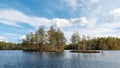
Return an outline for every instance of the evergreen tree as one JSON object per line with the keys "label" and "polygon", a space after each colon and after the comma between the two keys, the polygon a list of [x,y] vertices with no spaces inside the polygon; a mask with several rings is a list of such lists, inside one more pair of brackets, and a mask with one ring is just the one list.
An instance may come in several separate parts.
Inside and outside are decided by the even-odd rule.
{"label": "evergreen tree", "polygon": [[56,40],[56,36],[55,38],[56,34],[56,31],[53,26],[51,26],[49,32],[48,30],[49,41],[49,45],[51,50],[55,50]]}
{"label": "evergreen tree", "polygon": [[36,33],[37,37],[36,35],[37,39],[37,42],[38,50],[42,51],[44,44],[45,36],[45,32],[42,26],[40,26]]}
{"label": "evergreen tree", "polygon": [[80,38],[79,33],[76,32],[72,34],[74,35],[71,36],[71,40],[72,44],[76,47],[74,48],[77,49],[77,46],[80,41]]}
{"label": "evergreen tree", "polygon": [[60,49],[60,50],[64,50],[64,46],[66,45],[66,39],[63,32],[59,30],[61,29],[59,28],[56,33],[56,46],[57,50]]}

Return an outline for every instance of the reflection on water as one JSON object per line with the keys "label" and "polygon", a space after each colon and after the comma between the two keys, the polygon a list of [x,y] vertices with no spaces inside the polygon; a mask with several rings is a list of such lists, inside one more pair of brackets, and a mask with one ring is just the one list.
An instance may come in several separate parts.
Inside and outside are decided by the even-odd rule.
{"label": "reflection on water", "polygon": [[36,52],[24,52],[19,50],[11,51],[13,50],[9,51],[7,50],[3,50],[1,51],[0,52],[0,68],[119,68],[120,66],[120,60],[119,62],[120,58],[119,59],[120,55],[120,51],[103,51],[103,53],[94,53],[96,54],[92,53],[70,53],[69,50],[67,50],[62,53],[46,52],[47,53],[43,52],[44,53]]}

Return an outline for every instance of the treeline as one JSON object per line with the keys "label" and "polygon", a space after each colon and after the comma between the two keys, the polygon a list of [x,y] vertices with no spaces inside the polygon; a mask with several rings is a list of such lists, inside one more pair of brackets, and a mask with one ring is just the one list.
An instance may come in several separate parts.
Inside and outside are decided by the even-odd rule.
{"label": "treeline", "polygon": [[27,34],[25,39],[22,40],[23,50],[26,51],[41,51],[39,52],[48,51],[63,51],[64,49],[65,44],[66,46],[66,39],[63,32],[58,28],[59,29],[55,29],[52,25],[48,31],[45,31],[43,27],[42,26],[40,27],[39,28],[35,33],[30,32],[32,33]]}
{"label": "treeline", "polygon": [[22,45],[19,43],[15,43],[17,44],[13,43],[0,41],[0,50],[22,50]]}
{"label": "treeline", "polygon": [[74,35],[71,36],[71,41],[72,43],[66,46],[66,49],[70,49],[85,50],[120,50],[120,38],[114,37],[106,37],[92,38],[92,39],[88,36],[83,35],[83,36],[80,37],[79,33],[76,32],[72,34]]}
{"label": "treeline", "polygon": [[63,32],[58,28],[59,29],[55,29],[52,25],[46,32],[45,29],[41,26],[36,32],[32,33],[33,32],[26,34],[26,38],[22,40],[22,43],[16,43],[18,44],[12,43],[0,42],[0,50],[17,50],[32,51],[37,51],[41,52],[50,51],[54,51],[58,52],[59,51],[63,51],[65,49],[83,50],[120,50],[120,38],[114,37],[106,37],[90,38],[89,36],[85,36],[85,35],[80,36],[80,34],[76,32],[73,33],[70,40],[71,40],[71,43],[67,45],[66,44],[66,39]]}

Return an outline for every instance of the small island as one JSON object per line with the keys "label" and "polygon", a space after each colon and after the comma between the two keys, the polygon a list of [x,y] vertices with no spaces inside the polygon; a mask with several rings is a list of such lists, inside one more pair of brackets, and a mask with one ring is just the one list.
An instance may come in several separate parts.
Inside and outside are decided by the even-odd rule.
{"label": "small island", "polygon": [[60,28],[55,29],[52,25],[49,30],[45,31],[45,30],[41,25],[36,32],[32,33],[33,32],[26,34],[26,39],[25,37],[22,41],[23,51],[31,52],[35,51],[33,52],[63,52],[64,50],[64,48],[66,44],[66,39],[63,32],[60,30]]}
{"label": "small island", "polygon": [[100,51],[96,50],[72,50],[69,52],[78,53],[100,53]]}

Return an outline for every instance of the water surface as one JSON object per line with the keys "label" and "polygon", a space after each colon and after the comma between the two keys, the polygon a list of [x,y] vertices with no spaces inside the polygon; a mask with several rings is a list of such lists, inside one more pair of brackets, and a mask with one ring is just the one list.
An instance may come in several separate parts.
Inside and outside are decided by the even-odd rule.
{"label": "water surface", "polygon": [[67,50],[64,51],[66,52],[60,53],[53,53],[47,52],[47,53],[31,52],[24,52],[20,50],[1,50],[0,53],[0,68],[120,68],[120,51],[103,51],[103,53],[71,53]]}

